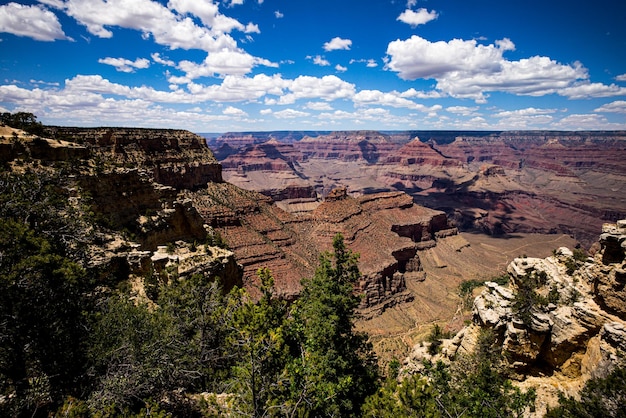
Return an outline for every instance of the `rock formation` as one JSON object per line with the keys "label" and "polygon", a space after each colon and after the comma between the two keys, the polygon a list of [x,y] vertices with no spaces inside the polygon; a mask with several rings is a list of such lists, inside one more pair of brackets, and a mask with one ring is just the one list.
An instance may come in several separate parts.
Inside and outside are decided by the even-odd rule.
{"label": "rock formation", "polygon": [[[518,232],[565,233],[572,235],[587,247],[592,244],[603,222],[613,222],[626,216],[626,189],[626,134],[622,132],[440,132],[419,131],[386,133],[365,131],[291,135],[285,132],[279,137],[259,134],[229,134],[212,142],[217,147],[227,143],[229,150],[224,169],[225,179],[243,188],[260,191],[276,200],[294,197],[301,199],[312,190],[319,200],[336,187],[346,186],[353,195],[392,191],[404,191],[413,197],[416,203],[446,212],[459,228],[496,234],[508,234]],[[253,146],[237,147],[246,139]],[[290,151],[269,152],[270,145],[277,149]],[[296,186],[300,194],[287,190]],[[290,209],[289,201],[283,207]]]}
{"label": "rock formation", "polygon": [[[444,213],[415,205],[409,196],[399,191],[355,197],[349,195],[345,187],[330,191],[323,202],[313,187],[294,172],[309,158],[308,154],[273,138],[260,144],[242,139],[248,146],[245,153],[231,155],[224,160],[224,169],[247,175],[269,173],[277,178],[277,186],[264,189],[262,194],[237,187],[222,180],[222,167],[200,137],[187,131],[120,128],[84,128],[46,127],[52,139],[22,137],[15,139],[10,131],[0,145],[0,153],[7,164],[28,157],[47,165],[72,163],[68,168],[77,205],[88,208],[102,227],[92,248],[91,266],[105,281],[107,277],[135,282],[149,273],[177,277],[198,273],[220,277],[226,290],[236,285],[245,286],[253,296],[258,293],[256,271],[265,266],[275,277],[276,292],[289,300],[300,292],[300,279],[313,276],[321,253],[331,249],[333,236],[342,232],[348,246],[361,256],[362,279],[355,290],[363,294],[362,310],[366,316],[374,315],[389,307],[413,298],[406,286],[407,280],[423,280],[418,251],[434,246],[439,237],[457,233]],[[345,148],[360,153],[358,159],[371,160],[374,151],[362,142],[367,141],[387,146],[391,144],[384,135],[363,132]],[[296,214],[281,209],[273,200],[295,202],[305,209]],[[349,132],[333,137],[340,148]],[[231,252],[212,246],[218,242],[228,244]],[[140,293],[142,285],[134,283]]]}
{"label": "rock formation", "polygon": [[[621,360],[621,353],[626,352],[626,321],[623,286],[620,282],[626,265],[626,221],[620,221],[616,224],[605,224],[599,240],[600,248],[593,257],[585,258],[563,247],[555,251],[554,255],[545,259],[531,258],[517,258],[507,267],[511,282],[510,287],[504,287],[492,282],[487,282],[484,291],[474,300],[473,323],[444,344],[444,350],[438,357],[447,360],[474,350],[479,329],[486,328],[493,330],[511,372],[520,386],[537,388],[539,400],[538,405],[555,404],[558,390],[574,396],[589,378],[606,376]],[[416,347],[407,361],[406,371],[419,370],[422,358],[430,358],[426,347]]]}

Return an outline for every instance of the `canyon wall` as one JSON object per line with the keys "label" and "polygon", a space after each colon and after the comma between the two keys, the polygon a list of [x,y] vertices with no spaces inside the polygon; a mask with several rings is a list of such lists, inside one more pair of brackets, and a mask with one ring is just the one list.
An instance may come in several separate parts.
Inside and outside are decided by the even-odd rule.
{"label": "canyon wall", "polygon": [[[418,204],[445,212],[460,229],[485,232],[492,234],[511,234],[517,232],[570,233],[586,247],[591,245],[602,222],[626,218],[626,132],[513,132],[468,132],[428,131],[390,132],[356,131],[291,136],[285,133],[268,140],[262,134],[244,136],[249,142],[238,141],[236,132],[214,139],[210,143],[217,148],[228,146],[229,153],[223,157],[225,179],[241,187],[259,191],[278,201],[307,197],[312,190],[319,201],[336,187],[345,187],[353,196],[390,191],[405,191]],[[289,190],[307,191],[306,196]]]}
{"label": "canyon wall", "polygon": [[[158,276],[174,275],[180,277],[197,273],[219,276],[226,290],[242,285],[255,297],[258,292],[257,269],[268,267],[275,278],[276,293],[288,299],[298,297],[301,279],[313,276],[321,253],[332,249],[332,238],[341,232],[349,248],[360,255],[360,265],[363,275],[355,290],[363,295],[361,308],[365,316],[373,316],[392,306],[413,299],[405,284],[410,280],[418,282],[424,278],[418,251],[434,246],[439,238],[457,233],[443,212],[418,206],[404,192],[388,192],[353,198],[343,187],[328,193],[326,199],[319,199],[315,187],[290,174],[317,151],[313,140],[311,150],[304,152],[275,139],[253,146],[246,155],[232,154],[223,161],[224,170],[238,172],[245,179],[248,174],[263,172],[286,173],[280,186],[265,188],[260,192],[244,189],[222,180],[222,166],[199,136],[186,131],[124,128],[81,128],[47,127],[51,139],[22,136],[16,139],[5,137],[0,143],[3,164],[16,167],[28,159],[31,169],[66,170],[77,205],[90,211],[101,227],[92,247],[91,268],[96,269],[100,277],[136,281],[153,269]],[[389,149],[393,148],[384,136],[372,137],[365,133],[340,151],[366,152],[371,161],[375,152],[362,146],[363,141],[376,141]],[[282,209],[272,200],[301,202],[308,208],[297,214]],[[349,132],[336,137],[342,141]],[[217,247],[227,245],[229,250]]]}

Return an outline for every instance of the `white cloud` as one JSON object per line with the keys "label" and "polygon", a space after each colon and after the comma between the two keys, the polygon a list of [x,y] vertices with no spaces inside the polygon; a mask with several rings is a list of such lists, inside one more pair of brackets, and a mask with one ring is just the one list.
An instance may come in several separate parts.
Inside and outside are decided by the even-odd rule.
{"label": "white cloud", "polygon": [[310,98],[315,98],[330,101],[338,99],[348,99],[353,97],[355,93],[355,88],[354,84],[348,83],[333,75],[329,75],[321,78],[306,76],[300,76],[290,82],[287,87],[291,92],[280,97],[276,104],[293,104],[297,99]]}
{"label": "white cloud", "polygon": [[554,126],[558,128],[570,130],[583,130],[606,129],[611,129],[607,126],[611,125],[603,115],[593,114],[571,114],[554,123]]}
{"label": "white cloud", "polygon": [[103,64],[110,65],[116,68],[117,71],[130,73],[135,71],[137,69],[144,69],[149,68],[150,64],[149,60],[142,58],[138,58],[134,61],[122,58],[118,58],[106,57],[97,61]]}
{"label": "white cloud", "polygon": [[332,108],[329,103],[325,102],[309,102],[304,105],[308,109],[320,111],[327,111],[332,110]]}
{"label": "white cloud", "polygon": [[446,95],[440,92],[435,90],[427,91],[428,92],[423,91],[419,91],[413,88],[411,88],[401,93],[400,97],[410,98],[429,99],[433,99],[445,97]]}
{"label": "white cloud", "polygon": [[610,103],[605,104],[595,109],[594,108],[594,112],[601,112],[618,113],[622,113],[626,114],[626,101],[620,100],[616,101],[614,101]]}
{"label": "white cloud", "polygon": [[335,66],[335,70],[338,72],[346,72],[348,70],[347,67],[342,66],[338,64]]}
{"label": "white cloud", "polygon": [[406,108],[423,112],[428,112],[440,110],[442,108],[440,105],[436,105],[429,107],[414,102],[405,98],[399,93],[395,91],[389,92],[384,92],[377,90],[362,90],[354,95],[353,100],[356,106],[376,105],[381,106],[388,106],[398,108]]}
{"label": "white cloud", "polygon": [[508,117],[520,117],[531,116],[552,114],[558,111],[555,109],[539,109],[531,107],[527,108],[508,111],[503,111],[493,114],[493,117],[501,118]]}
{"label": "white cloud", "polygon": [[312,60],[314,64],[321,66],[330,66],[330,62],[321,56],[319,55],[314,56],[316,57],[311,56],[307,56],[306,58]]}
{"label": "white cloud", "polygon": [[432,42],[415,35],[409,39],[393,41],[388,46],[387,69],[398,72],[401,78],[409,80],[420,78],[433,78],[437,80],[437,89],[444,93],[457,98],[470,98],[483,104],[488,96],[484,93],[495,91],[501,91],[522,95],[539,96],[555,93],[565,95],[571,98],[583,95],[598,97],[599,94],[614,95],[620,92],[619,88],[601,85],[577,84],[581,80],[586,80],[588,76],[587,70],[579,63],[565,66],[547,57],[536,56],[511,62],[503,57],[503,53],[515,49],[514,43],[507,39],[500,40],[491,45],[482,45],[473,40],[468,41],[456,39],[449,41]]}
{"label": "white cloud", "polygon": [[622,74],[617,76],[615,78],[616,81],[626,81],[626,74]]}
{"label": "white cloud", "polygon": [[460,115],[465,116],[473,115],[480,108],[476,107],[456,106],[450,106],[445,109],[446,111],[451,113]]}
{"label": "white cloud", "polygon": [[71,40],[65,34],[56,15],[43,7],[36,5],[28,6],[12,2],[0,7],[0,32],[4,32],[13,34],[17,36],[29,37],[39,41]]}
{"label": "white cloud", "polygon": [[610,97],[626,95],[626,87],[621,87],[614,84],[608,85],[600,83],[596,83],[582,82],[563,89],[558,92],[559,94],[569,98],[570,99],[580,99],[596,97]]}
{"label": "white cloud", "polygon": [[273,114],[276,118],[283,119],[292,119],[309,116],[311,114],[309,113],[300,111],[292,109],[286,109],[281,111],[275,112],[273,112]]}
{"label": "white cloud", "polygon": [[277,10],[274,12],[275,18],[279,19],[284,17],[284,14],[282,13],[278,10]]}
{"label": "white cloud", "polygon": [[236,117],[247,117],[248,115],[246,112],[241,109],[233,107],[234,106],[229,106],[221,112],[225,115]]}
{"label": "white cloud", "polygon": [[[149,0],[39,0],[60,9],[86,27],[91,34],[103,38],[113,38],[113,32],[108,28],[119,27],[140,31],[145,38],[152,37],[156,43],[167,46],[172,49],[200,49],[208,52],[221,50],[225,48],[232,50],[238,49],[236,43],[228,33],[234,30],[245,31],[246,27],[236,20],[219,13],[217,5],[210,1],[180,0],[171,0],[166,7],[158,2]],[[205,26],[198,26],[189,15],[198,16]]]}
{"label": "white cloud", "polygon": [[243,75],[249,73],[255,65],[262,63],[271,65],[270,63],[260,62],[254,57],[243,51],[223,49],[225,50],[209,53],[203,62],[199,64],[197,63],[185,60],[180,62],[176,67],[185,72],[186,79],[193,80],[202,77],[211,77],[222,74],[235,75]]}
{"label": "white cloud", "polygon": [[431,42],[414,34],[409,40],[397,40],[389,43],[387,53],[390,57],[387,67],[391,70],[398,72],[401,79],[412,80],[419,78],[437,78],[452,72],[462,72],[471,74],[487,72],[496,72],[502,69],[502,52],[513,47],[508,43],[502,43],[506,50],[494,45],[480,45],[474,40],[465,41],[458,39],[454,39],[448,42],[443,41]]}
{"label": "white cloud", "polygon": [[434,11],[428,11],[424,8],[421,8],[415,11],[408,9],[401,13],[397,19],[398,20],[404,23],[406,23],[413,27],[427,23],[437,18],[438,14]]}
{"label": "white cloud", "polygon": [[343,39],[339,37],[334,37],[331,41],[324,43],[323,47],[325,51],[342,50],[350,50],[352,43],[352,41],[348,39]]}
{"label": "white cloud", "polygon": [[152,53],[151,56],[152,60],[157,63],[160,64],[167,66],[173,67],[177,66],[175,62],[166,58],[162,58],[160,54],[158,53]]}
{"label": "white cloud", "polygon": [[244,32],[249,34],[250,33],[261,33],[258,25],[257,24],[249,23],[248,23],[245,28]]}
{"label": "white cloud", "polygon": [[373,59],[351,59],[349,63],[351,64],[358,63],[365,63],[367,68],[374,68],[378,66],[378,63]]}

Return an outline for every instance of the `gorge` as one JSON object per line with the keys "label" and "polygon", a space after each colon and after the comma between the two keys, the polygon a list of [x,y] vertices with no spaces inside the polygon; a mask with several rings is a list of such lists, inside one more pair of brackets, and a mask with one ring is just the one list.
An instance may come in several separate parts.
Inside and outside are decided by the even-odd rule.
{"label": "gorge", "polygon": [[[0,132],[0,159],[5,174],[59,177],[59,187],[79,216],[91,220],[77,234],[86,247],[85,266],[101,288],[128,287],[133,300],[150,304],[164,282],[200,277],[217,277],[224,291],[242,286],[256,301],[265,295],[258,270],[268,268],[273,276],[276,295],[291,304],[299,298],[303,278],[314,277],[320,257],[329,252],[338,233],[350,250],[359,255],[360,277],[353,290],[359,296],[357,329],[367,333],[382,369],[406,357],[403,371],[410,371],[424,357],[419,348],[433,323],[458,337],[445,345],[445,355],[473,346],[478,327],[493,328],[513,360],[510,366],[521,382],[542,386],[537,366],[573,380],[560,388],[573,393],[598,370],[623,347],[623,304],[624,234],[626,171],[626,136],[622,133],[504,132],[498,133],[444,132],[418,133],[342,132],[329,133],[231,134],[207,140],[188,131],[127,128],[90,128],[46,127],[45,135],[34,135],[3,125]],[[529,311],[533,326],[524,328],[509,308],[524,276],[547,274],[539,292],[547,298],[552,288],[575,289],[580,298]],[[485,284],[471,314],[459,292],[459,285],[472,280]],[[593,256],[576,262],[576,273],[563,273],[575,254],[567,248]],[[579,333],[571,337],[563,323],[582,320]],[[506,288],[491,282],[508,271],[513,283]],[[540,394],[554,405],[556,392],[545,391]]]}

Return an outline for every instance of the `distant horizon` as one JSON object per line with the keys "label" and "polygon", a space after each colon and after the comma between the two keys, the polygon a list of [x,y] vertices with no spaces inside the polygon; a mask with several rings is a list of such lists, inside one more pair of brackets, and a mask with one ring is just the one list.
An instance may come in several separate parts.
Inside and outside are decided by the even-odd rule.
{"label": "distant horizon", "polygon": [[561,0],[528,0],[524,2],[421,0],[345,0],[16,0],[0,4],[0,111],[34,113],[47,125],[86,127],[95,125],[185,129],[194,132],[255,132],[303,130],[346,131],[442,130],[453,131],[626,131],[626,2],[599,0],[588,6]]}

